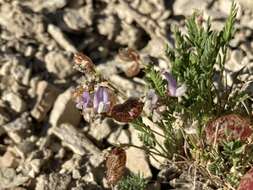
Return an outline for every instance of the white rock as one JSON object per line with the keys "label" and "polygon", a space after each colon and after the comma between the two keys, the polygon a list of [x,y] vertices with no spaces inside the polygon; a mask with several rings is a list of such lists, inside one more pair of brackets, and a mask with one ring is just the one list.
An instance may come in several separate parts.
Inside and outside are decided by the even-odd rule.
{"label": "white rock", "polygon": [[48,72],[52,73],[56,75],[60,78],[63,78],[68,76],[74,72],[74,71],[72,68],[72,63],[70,59],[67,55],[62,53],[63,52],[51,51],[53,52],[49,52],[45,57],[46,69],[47,67]]}
{"label": "white rock", "polygon": [[200,0],[202,1],[196,0],[187,0],[189,1],[181,0],[176,0],[173,5],[173,10],[175,15],[183,15],[188,16],[192,14],[196,9],[201,10],[201,11],[205,9],[208,4],[209,1],[207,0]]}
{"label": "white rock", "polygon": [[67,4],[67,0],[38,0],[36,1],[32,3],[34,4],[30,4],[32,8],[35,12],[38,12],[44,9],[46,9],[48,11],[53,12],[57,10],[58,9],[62,8]]}
{"label": "white rock", "polygon": [[136,174],[140,173],[145,178],[152,178],[152,175],[151,170],[148,163],[147,156],[143,150],[132,147],[131,147],[126,150],[126,155],[127,159],[126,166],[130,171]]}
{"label": "white rock", "polygon": [[138,136],[139,132],[131,125],[130,125],[129,129],[131,136],[131,143],[134,145],[139,146],[143,146],[143,144],[140,140]]}
{"label": "white rock", "polygon": [[86,22],[78,10],[77,12],[76,9],[68,9],[64,15],[63,16],[64,23],[65,23],[67,27],[71,30],[78,31],[82,30],[86,28],[88,23]]}
{"label": "white rock", "polygon": [[63,190],[68,189],[69,185],[71,182],[71,176],[67,174],[51,173],[48,175],[41,175],[36,178],[36,186],[35,190],[55,189],[59,190]]}
{"label": "white rock", "polygon": [[4,155],[0,157],[0,168],[8,168],[6,167],[16,168],[18,164],[18,162],[16,161],[18,161],[14,154],[10,151],[7,150]]}
{"label": "white rock", "polygon": [[27,112],[23,112],[21,116],[10,122],[4,125],[3,124],[3,128],[11,139],[16,143],[18,144],[18,143],[22,142],[25,138],[29,134],[31,125],[31,118],[30,118],[28,113]]}
{"label": "white rock", "polygon": [[16,169],[10,168],[0,168],[0,189],[11,189],[18,186],[23,184],[29,180],[29,177],[25,176],[24,176],[21,174],[17,174],[15,170]]}
{"label": "white rock", "polygon": [[90,123],[90,125],[89,129],[88,134],[98,141],[100,141],[107,137],[111,132],[112,131],[111,126],[112,124],[113,126],[112,120],[107,118],[105,119],[101,121],[102,120],[97,120],[94,122]]}
{"label": "white rock", "polygon": [[130,142],[130,134],[128,130],[124,129],[118,128],[116,131],[112,132],[108,138],[109,139],[107,139],[110,144],[129,144]]}
{"label": "white rock", "polygon": [[52,85],[45,81],[40,81],[38,84],[37,90],[36,92],[37,96],[37,100],[35,105],[31,113],[32,116],[39,121],[41,121],[45,118],[47,113],[51,108],[52,107],[55,100],[60,92],[56,87]]}
{"label": "white rock", "polygon": [[253,1],[251,0],[237,0],[242,6],[243,8],[248,9],[251,11],[253,11]]}
{"label": "white rock", "polygon": [[12,92],[7,92],[9,93],[5,93],[2,98],[3,98],[3,100],[9,103],[11,108],[12,109],[16,112],[19,113],[23,112],[26,108],[26,102],[18,95]]}
{"label": "white rock", "polygon": [[67,90],[57,97],[50,115],[49,121],[52,126],[58,126],[63,123],[68,123],[74,125],[72,126],[76,126],[79,124],[81,117],[81,115],[75,105],[75,104],[72,99],[72,89],[69,89]]}
{"label": "white rock", "polygon": [[67,51],[75,53],[76,51],[77,53],[77,49],[74,46],[67,38],[61,30],[60,28],[52,24],[49,24],[48,27],[48,32],[55,40],[59,45]]}
{"label": "white rock", "polygon": [[71,125],[67,124],[63,124],[58,127],[55,127],[51,128],[49,133],[55,135],[62,140],[63,147],[64,146],[65,146],[69,148],[75,153],[82,156],[89,153],[91,165],[95,166],[95,167],[99,165],[103,162],[103,158],[102,153],[84,134],[77,130]]}
{"label": "white rock", "polygon": [[239,50],[234,50],[233,52],[232,50],[231,56],[231,60],[238,64],[241,64],[242,61],[244,56],[243,53],[243,51]]}

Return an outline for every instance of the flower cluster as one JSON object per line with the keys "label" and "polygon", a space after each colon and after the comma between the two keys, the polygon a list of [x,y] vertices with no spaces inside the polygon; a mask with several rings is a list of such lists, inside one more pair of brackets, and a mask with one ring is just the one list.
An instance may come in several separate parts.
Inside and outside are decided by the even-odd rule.
{"label": "flower cluster", "polygon": [[[74,68],[81,72],[86,74],[88,78],[91,75],[90,79],[85,82],[89,81],[88,84],[83,85],[76,88],[73,94],[74,100],[76,103],[76,107],[81,110],[83,114],[89,113],[90,117],[94,115],[104,115],[108,117],[111,117],[118,121],[123,122],[130,122],[137,118],[142,113],[143,103],[139,99],[131,98],[131,97],[121,104],[122,103],[117,103],[118,98],[117,97],[118,94],[115,92],[119,91],[111,84],[109,80],[104,79],[102,76],[97,73],[94,65],[90,58],[81,53],[77,53],[74,57],[74,61],[75,63]],[[89,121],[91,119],[86,119]]]}
{"label": "flower cluster", "polygon": [[179,87],[178,86],[176,79],[173,77],[171,73],[165,71],[164,70],[163,75],[165,78],[167,82],[167,93],[169,96],[176,97],[180,97],[184,95],[186,91],[186,85],[184,84]]}
{"label": "flower cluster", "polygon": [[[214,84],[214,73],[219,73],[223,83],[224,68],[229,42],[232,38],[236,16],[236,7],[233,2],[230,14],[223,29],[219,32],[213,31],[209,21],[205,21],[202,15],[190,17],[186,23],[187,33],[183,34],[176,27],[174,32],[175,36],[175,48],[168,48],[166,52],[171,64],[170,71],[157,69],[153,64],[143,64],[139,55],[136,51],[130,48],[120,50],[118,57],[123,63],[121,68],[127,77],[133,77],[139,74],[142,68],[146,80],[147,92],[142,98],[126,97],[123,91],[110,82],[110,79],[106,79],[96,71],[95,65],[90,58],[78,52],[74,57],[74,68],[85,74],[87,81],[77,88],[73,95],[77,108],[81,110],[84,117],[87,121],[86,116],[110,117],[119,122],[130,123],[139,133],[139,138],[142,143],[142,147],[132,145],[145,151],[155,159],[159,157],[169,160],[182,161],[187,164],[189,163],[200,164],[201,168],[206,168],[207,172],[202,173],[214,175],[220,179],[221,185],[214,182],[214,186],[221,187],[229,183],[229,186],[238,186],[241,190],[246,186],[251,189],[253,182],[248,180],[252,175],[252,170],[243,177],[239,186],[239,178],[253,165],[252,152],[253,148],[252,139],[253,129],[251,121],[246,117],[249,113],[247,98],[242,92],[231,93],[232,89],[224,84],[217,87]],[[112,150],[106,160],[106,175],[107,183],[112,186],[119,185],[118,181],[123,177],[126,163],[126,154],[123,148],[117,147]],[[132,146],[128,144],[120,144],[121,147]],[[221,71],[217,72],[216,65],[220,67]]]}
{"label": "flower cluster", "polygon": [[110,111],[113,104],[113,98],[111,94],[109,93],[110,89],[104,86],[98,86],[96,90],[93,92],[83,89],[80,95],[81,96],[77,96],[76,101],[76,107],[79,109],[84,110],[89,108],[93,108],[94,112],[97,113],[101,114],[103,113],[107,113]]}

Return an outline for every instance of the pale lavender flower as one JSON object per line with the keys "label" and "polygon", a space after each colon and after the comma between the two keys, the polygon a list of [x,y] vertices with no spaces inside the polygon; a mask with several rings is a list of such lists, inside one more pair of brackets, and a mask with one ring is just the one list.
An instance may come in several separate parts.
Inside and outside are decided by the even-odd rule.
{"label": "pale lavender flower", "polygon": [[176,97],[180,97],[184,95],[186,91],[186,85],[184,84],[179,87],[178,87],[176,79],[168,72],[163,72],[163,74],[167,82],[167,89],[169,96]]}
{"label": "pale lavender flower", "polygon": [[88,93],[90,92],[84,91],[80,97],[79,96],[77,100],[76,103],[77,101],[76,107],[79,109],[85,109],[89,107],[90,107],[91,103],[91,95]]}
{"label": "pale lavender flower", "polygon": [[150,102],[151,105],[151,109],[153,109],[157,106],[158,100],[159,99],[157,94],[156,93],[154,89],[150,89],[147,94],[147,98]]}
{"label": "pale lavender flower", "polygon": [[106,87],[99,86],[95,92],[94,94],[93,105],[94,111],[98,113],[105,113],[109,111],[110,109],[110,104],[111,106],[108,90]]}

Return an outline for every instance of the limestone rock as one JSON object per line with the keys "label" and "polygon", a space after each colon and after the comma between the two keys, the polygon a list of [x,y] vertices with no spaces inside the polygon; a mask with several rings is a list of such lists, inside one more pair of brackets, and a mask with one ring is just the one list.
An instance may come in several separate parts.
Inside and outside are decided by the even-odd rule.
{"label": "limestone rock", "polygon": [[78,110],[75,106],[75,104],[72,99],[72,89],[68,89],[57,97],[50,115],[49,121],[51,125],[56,126],[57,126],[63,123],[68,123],[73,125],[76,126],[79,124],[81,117],[81,115]]}
{"label": "limestone rock", "polygon": [[129,144],[130,142],[130,134],[128,130],[119,128],[118,129],[111,133],[107,140],[109,140],[107,141],[111,144]]}
{"label": "limestone rock", "polygon": [[76,48],[74,46],[64,34],[59,27],[56,26],[52,24],[49,24],[48,27],[48,32],[55,40],[59,45],[67,51],[72,52],[72,53],[77,52]]}
{"label": "limestone rock", "polygon": [[29,5],[35,12],[39,12],[43,10],[44,9],[50,12],[54,12],[58,9],[60,9],[64,7],[67,3],[67,0],[39,0],[34,2],[31,4],[32,3],[28,3],[28,7]]}
{"label": "limestone rock", "polygon": [[11,92],[6,92],[8,93],[4,93],[3,97],[2,97],[4,101],[8,102],[12,110],[13,110],[18,113],[19,113],[23,112],[26,108],[26,103],[18,94]]}
{"label": "limestone rock", "polygon": [[152,175],[147,158],[147,156],[144,151],[133,147],[131,147],[127,149],[126,152],[127,159],[126,166],[130,171],[136,174],[140,173],[145,178],[152,178]]}
{"label": "limestone rock", "polygon": [[15,170],[11,168],[0,168],[0,189],[4,189],[11,188],[24,184],[29,178],[20,174],[17,175]]}
{"label": "limestone rock", "polygon": [[174,2],[173,6],[173,10],[175,15],[184,15],[188,16],[192,14],[194,10],[194,9],[203,10],[207,7],[209,0],[200,0],[202,1],[196,0],[191,0],[187,1],[183,0],[178,0]]}
{"label": "limestone rock", "polygon": [[92,16],[93,18],[92,8],[90,7],[91,8],[85,7],[83,7],[79,9],[68,9],[63,16],[63,18],[64,22],[68,29],[72,30],[73,31],[78,31],[83,30],[88,26],[92,24]]}
{"label": "limestone rock", "polygon": [[59,90],[54,86],[45,81],[40,81],[38,84],[38,86],[36,92],[37,96],[37,100],[35,105],[31,113],[32,116],[39,121],[41,121],[45,118],[47,113],[51,108],[53,105],[53,104],[59,93]]}
{"label": "limestone rock", "polygon": [[58,51],[50,51],[45,57],[46,69],[47,67],[48,72],[52,73],[59,77],[60,78],[64,78],[68,76],[73,73],[72,64],[71,60],[68,55]]}
{"label": "limestone rock", "polygon": [[66,174],[52,173],[48,175],[42,175],[37,178],[37,182],[35,190],[56,189],[54,190],[64,190],[69,189],[68,187],[71,182],[71,176]]}
{"label": "limestone rock", "polygon": [[111,133],[112,129],[112,125],[116,125],[115,124],[112,119],[107,118],[105,119],[101,121],[102,120],[97,120],[94,122],[90,123],[90,125],[89,129],[88,134],[98,141],[102,141],[105,138]]}
{"label": "limestone rock", "polygon": [[63,124],[58,127],[54,127],[50,129],[50,133],[55,135],[62,140],[62,144],[67,147],[71,149],[74,153],[81,155],[83,155],[87,154],[91,155],[90,160],[92,164],[97,166],[102,163],[103,159],[101,152],[84,134],[77,130],[71,125],[67,124]]}
{"label": "limestone rock", "polygon": [[7,150],[4,155],[0,157],[0,168],[6,168],[10,167],[12,168],[16,168],[18,164],[18,160],[17,159],[13,153]]}
{"label": "limestone rock", "polygon": [[31,118],[30,118],[28,113],[26,112],[21,115],[21,116],[17,118],[13,121],[8,123],[9,124],[4,125],[3,128],[11,139],[16,143],[19,143],[26,137],[30,130],[31,124]]}
{"label": "limestone rock", "polygon": [[51,156],[52,155],[50,150],[43,149],[45,150],[41,151],[43,150],[35,150],[31,152],[28,156],[29,157],[23,158],[24,162],[21,162],[18,168],[17,169],[18,172],[22,172],[24,175],[29,176],[32,178],[33,178],[38,174],[39,174],[43,165],[48,161]]}
{"label": "limestone rock", "polygon": [[19,5],[18,4],[14,5],[10,3],[5,3],[1,6],[0,15],[0,24],[13,34],[15,35],[15,37],[19,38],[23,36],[31,36],[36,35],[43,32],[44,31],[44,27],[42,19],[40,16]]}
{"label": "limestone rock", "polygon": [[29,153],[30,153],[36,148],[34,142],[31,141],[27,139],[26,139],[17,145],[15,147],[16,152],[20,155],[21,159],[22,158],[28,157],[26,156],[29,155]]}
{"label": "limestone rock", "polygon": [[253,1],[249,0],[238,0],[238,1],[242,6],[243,8],[248,9],[251,11],[253,11]]}

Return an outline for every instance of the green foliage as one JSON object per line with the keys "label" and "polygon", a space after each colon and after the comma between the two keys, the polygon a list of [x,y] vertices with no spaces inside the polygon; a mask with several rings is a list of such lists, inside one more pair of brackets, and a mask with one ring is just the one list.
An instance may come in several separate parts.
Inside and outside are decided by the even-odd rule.
{"label": "green foliage", "polygon": [[221,33],[223,38],[224,43],[227,45],[227,41],[228,43],[232,38],[235,32],[234,26],[236,18],[237,12],[236,4],[233,2],[231,7],[229,16],[226,21],[224,28]]}
{"label": "green foliage", "polygon": [[155,89],[158,94],[162,97],[164,97],[166,95],[165,82],[162,78],[161,75],[161,73],[157,71],[150,65],[150,66],[146,68],[145,73],[146,71],[146,80],[149,85],[150,88]]}
{"label": "green foliage", "polygon": [[[175,44],[175,48],[167,48],[167,54],[172,64],[172,74],[182,82],[186,83],[187,87],[187,97],[182,100],[181,105],[186,112],[189,118],[197,118],[202,125],[202,118],[208,115],[211,116],[215,115],[224,111],[224,107],[221,107],[221,99],[217,92],[217,91],[221,90],[214,87],[213,78],[216,71],[214,65],[219,65],[223,68],[226,57],[227,45],[231,39],[234,32],[234,26],[237,9],[234,3],[233,3],[230,14],[222,31],[218,32],[211,30],[210,18],[206,23],[206,26],[198,22],[197,17],[201,16],[196,13],[188,19],[186,23],[187,31],[187,35],[182,35],[178,28],[174,28]],[[218,103],[214,102],[215,98],[219,98]]]}
{"label": "green foliage", "polygon": [[207,162],[208,160],[208,170],[214,175],[218,176],[228,182],[233,186],[236,187],[238,184],[241,176],[250,168],[253,163],[253,159],[252,155],[253,155],[252,149],[253,151],[253,146],[238,140],[235,141],[225,142],[224,142],[216,147],[217,148],[210,148],[210,147],[204,151],[203,157]]}
{"label": "green foliage", "polygon": [[136,120],[132,122],[133,126],[136,130],[140,132],[139,134],[139,138],[143,143],[146,147],[150,148],[154,148],[156,144],[156,141],[155,136],[148,126],[147,126],[143,123],[142,118],[137,118]]}
{"label": "green foliage", "polygon": [[[169,159],[175,155],[183,157],[186,155],[191,159],[196,159],[212,174],[220,177],[224,184],[229,183],[234,187],[238,184],[240,176],[244,174],[253,162],[253,147],[248,145],[244,142],[238,141],[226,142],[222,144],[210,145],[205,142],[205,138],[203,134],[203,128],[211,118],[215,118],[227,113],[240,113],[241,111],[250,113],[246,105],[249,97],[247,94],[233,89],[234,85],[230,86],[227,85],[227,77],[224,71],[229,43],[235,32],[234,23],[235,25],[237,11],[236,4],[232,3],[230,13],[221,32],[212,30],[210,19],[203,23],[200,21],[201,15],[195,12],[186,22],[187,33],[183,35],[177,27],[173,29],[175,41],[175,45],[173,48],[167,47],[166,53],[171,63],[171,73],[179,84],[185,84],[187,88],[186,94],[180,98],[176,97],[170,97],[167,92],[166,82],[162,77],[161,71],[157,71],[150,65],[145,69],[147,85],[150,89],[154,89],[159,97],[159,105],[164,104],[167,108],[160,114],[161,120],[154,122],[163,132],[162,136],[146,126],[141,118],[134,121],[133,126],[140,132],[139,136],[145,147],[148,153],[153,152]],[[196,131],[193,135],[186,132],[185,126],[195,127]],[[164,138],[163,144],[157,140],[157,134]],[[215,85],[215,76],[220,79],[220,85]],[[183,124],[180,126],[175,125],[179,117]],[[184,154],[182,154],[182,147],[184,146]],[[153,115],[149,116],[151,120]]]}
{"label": "green foliage", "polygon": [[138,175],[132,174],[130,174],[130,175],[122,179],[118,184],[118,189],[121,190],[145,190],[147,185],[147,181],[139,174]]}

